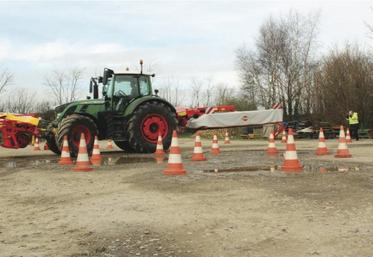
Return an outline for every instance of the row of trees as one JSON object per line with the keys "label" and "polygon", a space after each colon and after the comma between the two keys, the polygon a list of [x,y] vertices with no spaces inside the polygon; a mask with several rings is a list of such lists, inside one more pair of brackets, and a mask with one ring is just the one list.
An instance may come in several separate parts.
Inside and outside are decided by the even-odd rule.
{"label": "row of trees", "polygon": [[344,122],[348,110],[358,111],[362,125],[369,127],[373,126],[373,59],[370,53],[362,50],[357,46],[346,45],[342,50],[337,48],[322,56],[316,53],[318,49],[317,38],[318,16],[303,16],[297,13],[291,13],[286,16],[278,18],[271,17],[261,26],[254,48],[249,49],[245,46],[239,48],[236,53],[236,59],[242,85],[241,89],[247,100],[255,106],[261,105],[269,108],[276,103],[281,103],[284,109],[285,119],[310,119],[316,121],[328,121],[335,124]]}

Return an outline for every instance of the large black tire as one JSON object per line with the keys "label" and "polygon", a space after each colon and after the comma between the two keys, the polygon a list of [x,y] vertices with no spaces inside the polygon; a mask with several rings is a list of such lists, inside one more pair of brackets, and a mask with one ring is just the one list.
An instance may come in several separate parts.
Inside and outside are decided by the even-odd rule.
{"label": "large black tire", "polygon": [[118,147],[126,152],[133,153],[135,152],[133,148],[130,145],[128,141],[118,141],[114,140],[114,142]]}
{"label": "large black tire", "polygon": [[49,149],[56,154],[60,155],[61,151],[56,141],[56,139],[55,135],[51,132],[50,132],[46,135],[46,139]]}
{"label": "large black tire", "polygon": [[97,128],[95,122],[90,118],[83,115],[77,114],[73,114],[68,116],[61,121],[58,127],[57,137],[57,142],[60,149],[62,149],[62,145],[64,136],[67,135],[68,137],[70,152],[71,156],[73,157],[77,156],[79,149],[79,141],[81,134],[80,132],[83,128],[85,131],[85,135],[87,147],[87,150],[89,154],[92,152],[94,141],[94,136],[97,135]]}
{"label": "large black tire", "polygon": [[[162,102],[156,101],[149,101],[151,102],[146,102],[138,107],[134,112],[132,116],[128,122],[128,139],[129,145],[135,152],[142,153],[151,153],[155,151],[156,147],[156,139],[149,140],[144,133],[144,126],[145,120],[152,116],[154,116],[164,120],[167,125],[167,130],[163,136],[163,145],[164,149],[168,149],[170,147],[172,136],[173,130],[177,129],[177,121],[176,114],[169,106]],[[157,135],[160,127],[156,125],[152,127],[153,135]]]}

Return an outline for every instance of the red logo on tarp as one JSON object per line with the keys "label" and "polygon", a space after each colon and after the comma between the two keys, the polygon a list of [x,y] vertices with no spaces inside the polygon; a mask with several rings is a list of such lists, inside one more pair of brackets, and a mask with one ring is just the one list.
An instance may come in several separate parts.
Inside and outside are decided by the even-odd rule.
{"label": "red logo on tarp", "polygon": [[243,116],[242,116],[241,120],[245,122],[248,121],[248,117],[249,116],[245,115]]}

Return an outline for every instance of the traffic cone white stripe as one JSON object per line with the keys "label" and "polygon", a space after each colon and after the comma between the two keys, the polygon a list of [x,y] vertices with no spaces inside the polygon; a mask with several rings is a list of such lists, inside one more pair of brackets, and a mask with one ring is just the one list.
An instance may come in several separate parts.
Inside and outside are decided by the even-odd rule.
{"label": "traffic cone white stripe", "polygon": [[290,144],[294,144],[295,143],[293,135],[288,135],[287,143]]}
{"label": "traffic cone white stripe", "polygon": [[157,141],[156,150],[163,150],[163,148],[162,137],[159,133]]}
{"label": "traffic cone white stripe", "polygon": [[203,151],[201,147],[194,147],[194,153],[203,153]]}
{"label": "traffic cone white stripe", "polygon": [[275,144],[276,143],[270,142],[268,145],[269,148],[275,148],[276,147]]}
{"label": "traffic cone white stripe", "polygon": [[178,138],[177,137],[173,137],[171,143],[171,147],[178,147],[179,146],[178,142]]}
{"label": "traffic cone white stripe", "polygon": [[89,162],[88,154],[81,154],[79,155],[78,153],[77,162]]}
{"label": "traffic cone white stripe", "polygon": [[296,160],[298,159],[297,154],[295,151],[286,151],[284,155],[285,159],[290,160]]}
{"label": "traffic cone white stripe", "polygon": [[61,157],[70,157],[70,156],[69,152],[63,151],[61,153]]}
{"label": "traffic cone white stripe", "polygon": [[325,148],[326,146],[325,142],[319,142],[319,145],[318,143],[319,148]]}
{"label": "traffic cone white stripe", "polygon": [[348,149],[346,143],[340,143],[338,147],[338,149]]}
{"label": "traffic cone white stripe", "polygon": [[285,130],[283,130],[282,135],[281,141],[284,143],[286,143],[286,134]]}
{"label": "traffic cone white stripe", "polygon": [[79,146],[82,147],[86,147],[86,142],[84,137],[84,140],[81,140]]}
{"label": "traffic cone white stripe", "polygon": [[169,156],[168,163],[178,163],[178,164],[182,162],[181,155],[179,154],[170,154]]}

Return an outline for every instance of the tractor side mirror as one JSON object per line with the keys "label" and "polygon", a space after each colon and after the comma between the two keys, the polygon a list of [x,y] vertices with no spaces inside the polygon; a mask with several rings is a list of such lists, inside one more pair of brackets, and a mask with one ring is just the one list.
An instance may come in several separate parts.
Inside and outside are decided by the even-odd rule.
{"label": "tractor side mirror", "polygon": [[103,78],[104,77],[100,76],[98,78],[98,83],[103,83]]}
{"label": "tractor side mirror", "polygon": [[93,99],[98,99],[99,95],[98,88],[99,87],[97,83],[95,83],[95,85],[93,87]]}
{"label": "tractor side mirror", "polygon": [[92,79],[90,80],[89,89],[89,93],[92,93],[93,88]]}
{"label": "tractor side mirror", "polygon": [[102,81],[102,82],[105,86],[107,83],[109,78],[111,78],[113,76],[114,72],[113,70],[106,68],[105,67],[103,76]]}
{"label": "tractor side mirror", "polygon": [[157,89],[155,89],[154,92],[156,96],[158,96],[159,90]]}

